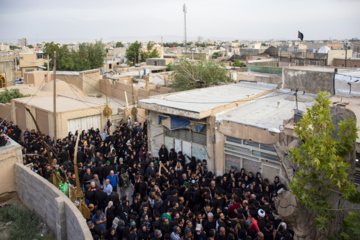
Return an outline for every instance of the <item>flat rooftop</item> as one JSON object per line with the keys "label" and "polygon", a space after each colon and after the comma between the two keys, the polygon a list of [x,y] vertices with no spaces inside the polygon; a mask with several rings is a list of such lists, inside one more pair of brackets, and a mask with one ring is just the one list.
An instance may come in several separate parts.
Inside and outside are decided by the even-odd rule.
{"label": "flat rooftop", "polygon": [[[56,109],[57,112],[63,112],[92,108],[99,108],[103,105],[86,102],[71,98],[62,96],[57,96],[57,100]],[[16,99],[12,99],[16,102],[24,103],[28,103],[26,104],[49,112],[53,112],[53,97],[51,96],[47,96],[43,97],[35,97],[31,99],[29,103],[26,102],[28,102],[31,97]]]}
{"label": "flat rooftop", "polygon": [[[138,105],[142,108],[159,112],[199,119],[209,116],[215,112],[226,110],[228,107],[233,107],[248,101],[253,98],[259,97],[268,93],[276,89],[276,85],[252,82],[253,83],[247,82],[248,83],[243,83],[224,85],[179,92],[168,94],[155,96],[148,99],[140,100]],[[228,106],[228,105],[233,103],[233,106]]]}
{"label": "flat rooftop", "polygon": [[[283,120],[292,118],[294,115],[294,109],[296,109],[295,93],[289,90],[281,89],[273,92],[240,105],[237,107],[222,112],[216,115],[216,121],[228,121],[251,126],[275,132],[280,132],[283,124]],[[316,95],[305,94],[305,95],[298,93],[298,110],[304,111],[315,103],[315,99]]]}

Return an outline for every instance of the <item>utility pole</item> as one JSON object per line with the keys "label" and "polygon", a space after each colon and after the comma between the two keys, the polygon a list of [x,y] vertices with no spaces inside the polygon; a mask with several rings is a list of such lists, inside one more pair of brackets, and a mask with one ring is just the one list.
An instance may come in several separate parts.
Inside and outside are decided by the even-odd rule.
{"label": "utility pole", "polygon": [[50,78],[49,75],[49,55],[47,55],[47,81],[48,83]]}
{"label": "utility pole", "polygon": [[345,59],[344,66],[347,67],[347,63],[346,65],[347,61],[346,63],[347,57],[347,43],[344,43],[345,53]]}
{"label": "utility pole", "polygon": [[53,63],[54,65],[53,69],[54,73],[54,77],[53,94],[53,110],[54,126],[54,141],[55,143],[57,139],[57,135],[56,118],[56,51],[54,51]]}
{"label": "utility pole", "polygon": [[296,110],[298,110],[298,88],[296,88],[295,96],[296,102]]}
{"label": "utility pole", "polygon": [[149,76],[147,76],[149,75],[145,76],[146,86],[146,98],[150,97],[149,96],[148,87],[148,80]]}
{"label": "utility pole", "polygon": [[183,5],[184,19],[184,34],[185,40],[184,38],[185,57],[186,57],[187,44],[187,40],[186,27],[186,17],[187,9],[185,4]]}

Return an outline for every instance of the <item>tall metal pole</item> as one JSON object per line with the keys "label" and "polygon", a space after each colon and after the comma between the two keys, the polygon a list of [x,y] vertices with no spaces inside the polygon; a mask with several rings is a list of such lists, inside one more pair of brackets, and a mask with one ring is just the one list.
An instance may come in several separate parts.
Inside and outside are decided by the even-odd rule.
{"label": "tall metal pole", "polygon": [[347,42],[344,43],[345,55],[345,62],[344,63],[345,67],[347,67],[347,63],[346,65],[347,62],[346,63],[347,58],[347,49],[348,49],[347,45],[348,47]]}
{"label": "tall metal pole", "polygon": [[56,142],[57,138],[57,134],[56,117],[56,51],[54,51],[54,69],[53,67],[54,72],[54,76],[53,95],[53,110],[54,126],[54,142]]}
{"label": "tall metal pole", "polygon": [[187,44],[187,40],[186,27],[186,17],[187,9],[185,4],[183,5],[184,19],[184,36],[185,40],[184,38],[185,57],[186,57]]}
{"label": "tall metal pole", "polygon": [[50,78],[49,73],[49,55],[47,55],[47,78],[46,80],[48,83]]}

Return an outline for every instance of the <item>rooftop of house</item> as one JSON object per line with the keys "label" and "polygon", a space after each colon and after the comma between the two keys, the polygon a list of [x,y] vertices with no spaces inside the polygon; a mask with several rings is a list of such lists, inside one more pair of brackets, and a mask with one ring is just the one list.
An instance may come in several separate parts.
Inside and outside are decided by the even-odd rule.
{"label": "rooftop of house", "polygon": [[[226,121],[233,122],[256,127],[258,128],[265,129],[272,132],[280,132],[283,124],[283,120],[291,119],[294,115],[294,109],[296,109],[295,93],[289,90],[284,89],[280,89],[258,98],[257,98],[231,109],[222,112],[216,115],[216,121]],[[304,111],[315,103],[315,95],[303,94],[299,92],[298,95],[298,110]]]}
{"label": "rooftop of house", "polygon": [[250,83],[246,82],[246,83],[231,84],[227,85],[204,88],[155,96],[148,99],[139,100],[139,107],[150,110],[152,110],[163,113],[167,113],[180,116],[186,116],[191,118],[200,119],[207,117],[211,115],[237,106],[250,100],[264,95],[276,89],[276,85],[260,83]]}
{"label": "rooftop of house", "polygon": [[[84,109],[92,108],[96,108],[100,109],[101,105],[102,104],[97,104],[86,102],[72,98],[67,97],[63,96],[57,96],[56,112],[58,113]],[[13,99],[13,101],[23,103],[27,105],[29,105],[36,108],[42,109],[49,112],[53,112],[53,96],[46,96],[42,97],[33,97],[30,102],[28,102],[30,97],[25,98]]]}

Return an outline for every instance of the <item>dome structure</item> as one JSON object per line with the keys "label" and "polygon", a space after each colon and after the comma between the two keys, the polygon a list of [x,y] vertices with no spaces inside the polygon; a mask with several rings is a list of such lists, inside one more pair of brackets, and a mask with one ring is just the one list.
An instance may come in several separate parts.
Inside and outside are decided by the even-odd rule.
{"label": "dome structure", "polygon": [[321,47],[318,51],[318,53],[329,53],[327,52],[331,49],[327,46],[325,45]]}

